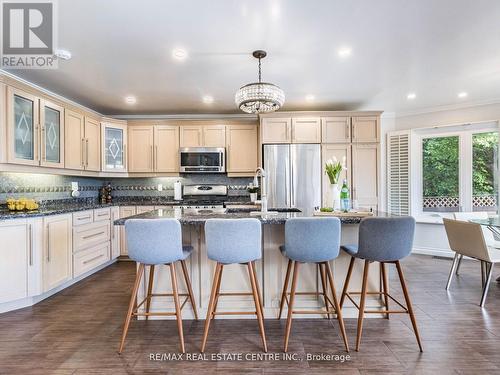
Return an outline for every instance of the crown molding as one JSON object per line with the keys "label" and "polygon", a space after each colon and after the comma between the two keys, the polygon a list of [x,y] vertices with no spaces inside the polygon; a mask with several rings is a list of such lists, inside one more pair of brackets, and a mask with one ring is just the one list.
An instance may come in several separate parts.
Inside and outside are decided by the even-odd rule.
{"label": "crown molding", "polygon": [[495,99],[476,101],[470,101],[462,103],[453,104],[447,105],[440,105],[428,107],[421,108],[421,109],[406,111],[395,112],[395,118],[409,117],[419,115],[448,111],[458,110],[489,105],[500,105],[500,98]]}
{"label": "crown molding", "polygon": [[147,119],[158,120],[162,119],[181,120],[212,120],[235,119],[258,120],[258,115],[238,114],[165,114],[163,115],[107,115],[105,116],[117,119],[130,120],[142,120]]}
{"label": "crown molding", "polygon": [[58,94],[44,88],[22,78],[6,71],[0,68],[0,77],[3,76],[7,77],[20,83],[28,86],[44,94],[52,97],[63,102],[65,102],[75,107],[85,111],[90,112],[100,117],[104,115],[94,110]]}

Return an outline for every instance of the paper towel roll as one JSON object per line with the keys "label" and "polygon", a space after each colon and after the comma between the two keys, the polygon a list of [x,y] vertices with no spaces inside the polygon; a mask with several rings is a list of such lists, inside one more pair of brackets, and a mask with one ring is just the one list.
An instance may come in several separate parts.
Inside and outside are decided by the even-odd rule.
{"label": "paper towel roll", "polygon": [[180,181],[176,181],[174,184],[174,200],[182,200],[182,185]]}

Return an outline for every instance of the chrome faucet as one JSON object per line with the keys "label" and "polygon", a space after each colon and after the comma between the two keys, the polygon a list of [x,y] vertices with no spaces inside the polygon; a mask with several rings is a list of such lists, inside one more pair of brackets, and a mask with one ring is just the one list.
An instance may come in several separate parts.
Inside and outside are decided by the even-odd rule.
{"label": "chrome faucet", "polygon": [[255,172],[254,181],[253,179],[253,184],[255,187],[259,187],[259,184],[258,177],[261,177],[261,213],[267,213],[267,205],[266,184],[266,174],[265,170],[261,167],[258,167]]}

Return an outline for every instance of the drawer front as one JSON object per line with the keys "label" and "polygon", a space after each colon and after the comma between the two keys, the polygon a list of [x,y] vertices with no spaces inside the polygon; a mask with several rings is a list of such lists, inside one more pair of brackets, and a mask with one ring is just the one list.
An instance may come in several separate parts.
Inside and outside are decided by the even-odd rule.
{"label": "drawer front", "polygon": [[79,276],[110,260],[110,244],[109,242],[99,245],[93,247],[77,253],[73,255],[73,263],[74,277]]}
{"label": "drawer front", "polygon": [[89,210],[85,211],[77,212],[73,213],[73,226],[77,226],[85,224],[92,223],[94,220],[94,211],[92,210]]}
{"label": "drawer front", "polygon": [[111,215],[110,212],[110,208],[100,208],[102,209],[98,209],[94,210],[94,220],[95,222],[107,220],[110,220]]}
{"label": "drawer front", "polygon": [[82,226],[77,227],[73,229],[73,251],[74,253],[79,251],[90,247],[110,240],[110,226],[109,222],[96,222],[98,223],[93,223]]}

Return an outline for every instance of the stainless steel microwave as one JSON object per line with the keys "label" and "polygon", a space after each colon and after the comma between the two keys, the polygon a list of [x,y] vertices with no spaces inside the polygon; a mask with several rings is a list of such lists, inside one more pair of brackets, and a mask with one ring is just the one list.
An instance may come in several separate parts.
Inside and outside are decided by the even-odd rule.
{"label": "stainless steel microwave", "polygon": [[180,173],[226,173],[225,162],[225,148],[207,147],[190,147],[186,148],[180,148]]}

